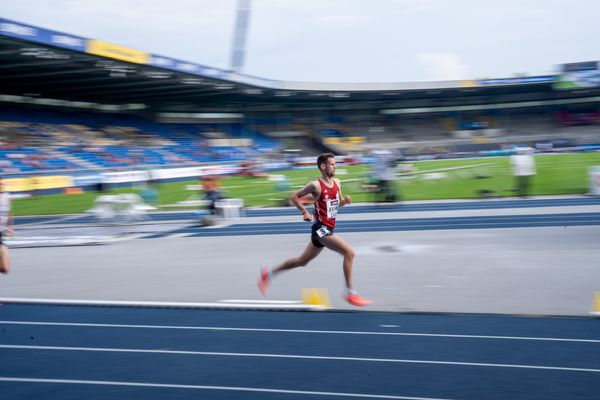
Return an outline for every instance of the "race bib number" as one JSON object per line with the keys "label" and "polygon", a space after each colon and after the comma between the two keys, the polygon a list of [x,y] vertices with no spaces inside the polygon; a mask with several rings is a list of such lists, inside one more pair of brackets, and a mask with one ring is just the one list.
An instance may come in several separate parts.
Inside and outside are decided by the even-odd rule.
{"label": "race bib number", "polygon": [[327,212],[327,218],[334,219],[336,218],[338,210],[339,203],[339,199],[328,199],[326,200]]}
{"label": "race bib number", "polygon": [[316,231],[317,235],[321,238],[330,234],[330,232],[328,228],[324,226],[323,226]]}

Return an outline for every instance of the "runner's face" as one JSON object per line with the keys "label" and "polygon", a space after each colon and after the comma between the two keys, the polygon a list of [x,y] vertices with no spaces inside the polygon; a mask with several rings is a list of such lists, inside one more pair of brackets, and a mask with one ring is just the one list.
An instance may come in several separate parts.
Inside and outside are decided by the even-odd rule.
{"label": "runner's face", "polygon": [[324,173],[325,171],[326,176],[330,177],[330,178],[335,176],[336,168],[335,163],[335,159],[333,158],[329,158],[325,164],[326,167]]}

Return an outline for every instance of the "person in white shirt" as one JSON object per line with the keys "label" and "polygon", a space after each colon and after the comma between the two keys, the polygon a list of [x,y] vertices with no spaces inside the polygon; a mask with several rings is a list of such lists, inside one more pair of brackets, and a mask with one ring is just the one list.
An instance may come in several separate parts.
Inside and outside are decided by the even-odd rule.
{"label": "person in white shirt", "polygon": [[397,160],[398,160],[395,154],[391,151],[385,149],[383,150],[377,150],[373,152],[375,159],[375,164],[373,170],[373,177],[377,180],[378,190],[376,199],[377,201],[394,202],[397,200],[396,188],[394,183],[395,179],[395,168]]}
{"label": "person in white shirt", "polygon": [[4,242],[6,235],[12,235],[13,231],[13,218],[11,208],[11,203],[10,194],[4,191],[4,183],[0,177],[0,273],[7,274],[10,269],[10,261],[8,249]]}
{"label": "person in white shirt", "polygon": [[536,175],[536,170],[535,161],[533,155],[534,150],[530,147],[520,147],[515,149],[515,154],[512,155],[510,159],[514,175],[516,179],[516,187],[515,191],[517,195],[523,198],[527,197],[532,176]]}

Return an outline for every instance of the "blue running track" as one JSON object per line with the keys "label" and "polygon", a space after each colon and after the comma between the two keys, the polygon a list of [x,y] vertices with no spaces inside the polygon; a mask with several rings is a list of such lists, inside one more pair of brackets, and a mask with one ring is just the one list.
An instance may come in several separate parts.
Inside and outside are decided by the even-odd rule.
{"label": "blue running track", "polygon": [[424,399],[485,400],[526,399],[561,400],[598,399],[600,391],[600,320],[589,318],[529,317],[481,315],[407,314],[371,312],[284,312],[215,310],[4,305],[0,309],[0,390],[4,399],[78,400],[83,399],[290,399]]}

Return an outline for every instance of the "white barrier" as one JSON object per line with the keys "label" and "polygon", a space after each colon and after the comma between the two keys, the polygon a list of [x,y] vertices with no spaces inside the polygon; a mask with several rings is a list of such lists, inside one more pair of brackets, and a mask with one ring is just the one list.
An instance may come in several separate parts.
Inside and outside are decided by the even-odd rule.
{"label": "white barrier", "polygon": [[129,220],[136,220],[145,218],[147,211],[156,209],[155,208],[144,203],[142,199],[139,195],[132,193],[126,193],[128,194],[110,195],[102,195],[97,197],[94,204],[94,207],[86,212],[91,213],[101,220],[111,220],[120,217]]}
{"label": "white barrier", "polygon": [[593,166],[589,168],[590,186],[590,194],[593,195],[599,195],[600,197],[600,166]]}
{"label": "white barrier", "polygon": [[244,206],[243,199],[223,199],[215,202],[215,209],[217,215],[224,219],[236,219],[240,217]]}

